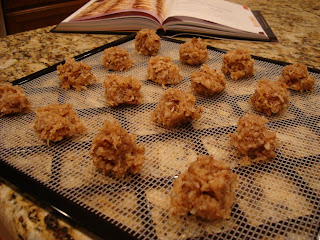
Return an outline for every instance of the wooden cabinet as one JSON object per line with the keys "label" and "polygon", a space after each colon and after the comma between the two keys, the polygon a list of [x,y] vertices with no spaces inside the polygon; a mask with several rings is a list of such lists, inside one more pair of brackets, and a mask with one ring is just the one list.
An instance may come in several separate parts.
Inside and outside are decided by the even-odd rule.
{"label": "wooden cabinet", "polygon": [[7,34],[11,34],[43,27],[57,24],[74,12],[87,2],[88,0],[25,0],[2,0],[2,4]]}

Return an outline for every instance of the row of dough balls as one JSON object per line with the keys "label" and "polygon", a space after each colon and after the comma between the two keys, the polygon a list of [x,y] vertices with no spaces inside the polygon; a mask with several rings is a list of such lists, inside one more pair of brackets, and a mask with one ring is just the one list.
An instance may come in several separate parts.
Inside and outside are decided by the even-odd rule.
{"label": "row of dough balls", "polygon": [[[236,49],[229,51],[223,55],[221,71],[226,75],[230,75],[231,79],[238,80],[243,78],[247,78],[255,74],[254,66],[254,62],[247,49]],[[308,73],[307,68],[304,64],[298,63],[299,64],[290,65],[285,67],[279,80],[287,85],[290,89],[298,91],[313,90],[315,79]],[[190,41],[180,45],[179,54],[181,62],[190,65],[201,65],[208,59],[208,52],[206,43],[200,38],[194,38]],[[144,29],[137,33],[135,40],[135,48],[138,53],[146,55],[155,55],[160,48],[160,37],[152,30],[148,29]]]}
{"label": "row of dough balls", "polygon": [[[285,110],[289,103],[289,92],[286,84],[280,81],[272,81],[263,79],[259,79],[256,90],[251,97],[249,102],[254,106],[256,110],[266,114],[268,116],[275,114],[279,114]],[[115,74],[108,74],[104,81],[105,93],[105,97],[109,105],[114,107],[120,104],[139,104],[143,102],[143,97],[140,91],[143,83],[132,76],[126,77]],[[200,71],[194,72],[191,76],[191,88],[193,92],[199,95],[210,96],[222,91],[225,87],[226,82],[224,76],[211,69],[206,65],[202,65]],[[163,74],[163,66],[165,67],[166,57],[155,57],[150,59],[149,64],[149,68],[155,76],[151,76],[155,79],[171,79],[166,77],[167,71]],[[188,99],[194,98],[188,94],[179,94],[181,93],[175,95],[182,98],[176,97],[171,101],[176,103],[185,102],[183,98]],[[161,120],[157,122],[165,126],[169,126],[179,125],[177,121],[173,120],[166,123]],[[158,115],[168,116],[165,118],[167,119],[171,118],[164,111]],[[170,100],[167,96],[171,94],[167,93],[162,98]],[[178,104],[174,107],[178,109]],[[162,68],[159,72],[158,68]],[[292,68],[292,65],[288,66]],[[170,69],[176,69],[175,67]],[[175,121],[178,124],[174,124]]]}
{"label": "row of dough balls", "polygon": [[[75,111],[72,109],[72,105],[68,104],[61,105],[57,104],[53,104],[43,108],[38,108],[36,111],[36,118],[34,127],[39,136],[39,138],[48,142],[53,141],[58,141],[72,136],[78,133],[82,133],[87,132],[77,116]],[[155,109],[151,113],[151,119],[155,122],[165,127],[171,127],[176,126],[199,119],[202,113],[202,107],[197,107],[195,104],[195,97],[190,93],[178,89],[168,88],[161,97]],[[6,90],[12,90],[11,95],[18,96],[18,105],[20,104],[19,109],[27,110],[30,106],[29,102],[22,88],[18,86],[14,86],[7,84],[5,86]],[[264,147],[274,153],[274,147],[269,147],[276,145],[269,143]],[[244,151],[240,150],[243,154],[248,155],[253,154],[248,150]],[[243,149],[244,147],[233,141],[238,149]],[[274,154],[268,152],[265,153],[271,156],[266,159],[274,158]],[[111,91],[117,91],[111,87],[105,86]],[[131,86],[129,89],[136,92]],[[115,79],[119,77],[118,75],[114,75]],[[263,133],[262,136],[267,136],[268,134]],[[253,122],[259,122],[256,118]],[[267,120],[263,120],[261,126]],[[258,142],[269,142],[264,140]],[[14,90],[17,94],[13,94]]]}
{"label": "row of dough balls", "polygon": [[[230,141],[232,145],[238,149],[241,154],[245,156],[246,160],[250,162],[251,158],[253,162],[260,161],[267,161],[271,160],[276,156],[275,151],[278,144],[276,137],[276,133],[268,130],[264,125],[267,121],[267,119],[254,114],[245,114],[239,121],[237,131],[230,136]],[[45,140],[49,144],[50,141],[56,142],[66,138],[69,138],[80,133],[86,133],[86,129],[81,120],[73,109],[72,104],[58,104],[58,103],[36,109],[36,116],[34,124],[34,128],[40,139]],[[179,122],[186,121],[199,116],[197,111],[198,109],[189,106],[185,108],[185,112],[180,115],[177,112],[173,113],[173,119]],[[154,110],[152,118],[159,117],[160,111]],[[117,148],[118,144],[127,144],[128,140],[126,143],[109,143]],[[185,103],[187,105],[194,104],[188,98]],[[110,134],[113,132],[108,130],[105,134]],[[121,136],[112,138],[113,139],[121,139]],[[108,143],[105,147],[109,147]],[[175,94],[169,96],[173,97]],[[101,137],[102,140],[106,138]],[[164,104],[163,107],[168,104]],[[102,147],[99,151],[104,148]],[[135,137],[130,138],[135,139]]]}
{"label": "row of dough balls", "polygon": [[[255,74],[254,65],[254,61],[251,57],[247,49],[236,49],[229,51],[223,55],[221,72],[226,75],[230,75],[231,79],[237,80],[250,77]],[[288,66],[283,69],[282,74],[278,80],[288,85],[288,88],[299,91],[311,90],[312,92],[315,79],[308,73],[307,68],[304,64],[299,63],[297,64]],[[200,38],[194,38],[190,41],[180,45],[179,54],[181,63],[190,65],[201,65],[208,59],[208,51],[206,43]],[[138,53],[151,56],[156,54],[159,50],[161,45],[159,36],[152,30],[148,29],[144,29],[139,31],[135,39],[135,48]],[[127,70],[135,64],[132,58],[126,50],[118,48],[110,48],[105,50],[105,54],[103,62],[108,61],[105,65],[108,69],[118,71]],[[168,84],[175,84],[182,77],[178,75],[177,67],[171,67],[172,60],[169,58],[160,58],[159,59],[151,61],[158,65],[170,65],[164,67],[164,71],[170,72],[170,68],[173,68],[172,73],[165,77],[171,79],[173,78],[176,80],[169,80],[166,82],[162,77],[154,78],[149,75],[154,75],[148,68],[148,79],[153,80],[163,85]],[[154,67],[158,71],[162,70],[158,67]]]}
{"label": "row of dough balls", "polygon": [[[256,110],[264,113],[269,116],[273,114],[278,114],[285,111],[289,103],[289,92],[287,89],[287,85],[282,81],[272,81],[264,79],[259,79],[256,90],[250,99],[250,103],[254,106]],[[114,74],[108,74],[104,80],[105,94],[107,102],[110,106],[116,106],[120,104],[138,104],[142,103],[143,97],[140,91],[142,84],[142,82],[131,76],[125,77]],[[207,65],[202,65],[199,71],[194,72],[191,76],[191,90],[198,95],[211,96],[224,90],[226,83],[225,77],[214,70],[209,68]],[[173,64],[171,59],[167,57],[160,57],[158,56],[150,58],[148,68],[148,78],[152,78],[155,82],[164,84],[163,79],[166,79],[166,83],[175,84],[182,80],[181,74],[177,74],[179,71],[177,66]],[[294,69],[294,66],[301,67],[300,63],[295,65],[290,65],[284,68],[284,74],[279,78],[282,79],[287,76],[287,69]],[[69,65],[79,65],[84,63],[78,63],[73,60],[68,60],[65,65],[70,69]],[[307,78],[312,80],[312,88],[315,80],[307,71],[308,76]]]}
{"label": "row of dough balls", "polygon": [[[202,113],[202,108],[195,105],[195,97],[190,93],[181,90],[170,88],[163,93],[155,109],[151,114],[151,119],[155,122],[166,127],[171,127],[184,124],[200,118]],[[40,108],[36,110],[37,114],[35,129],[38,133],[41,139],[48,141],[59,141],[66,137],[72,136],[76,133],[80,133],[85,131],[83,126],[77,120],[75,112],[70,116],[71,122],[65,123],[62,118],[53,116],[59,113],[64,114],[65,108],[61,109],[57,106],[51,107],[53,109]],[[30,110],[30,103],[22,88],[18,86],[13,86],[9,84],[4,84],[0,86],[1,100],[1,112],[11,113]],[[134,93],[126,96],[130,101],[134,98],[136,103],[142,97],[137,90],[141,88],[141,83],[135,82],[132,78],[128,78],[134,83],[125,83],[127,88]],[[111,81],[111,86],[105,85],[107,91],[117,92],[117,87],[113,88],[114,81]],[[272,84],[270,83],[259,82],[262,86],[260,91],[264,91],[268,88],[263,86],[265,84]],[[54,131],[64,125],[69,126],[63,130],[65,131]],[[111,75],[116,79],[121,78],[119,75]],[[117,100],[109,99],[109,102],[114,102]],[[51,118],[49,113],[54,114]],[[71,110],[69,104],[67,109]],[[251,98],[251,99],[255,97],[255,93]],[[46,121],[46,116],[50,117]],[[247,156],[250,151],[246,151]],[[111,96],[115,96],[112,93]]]}

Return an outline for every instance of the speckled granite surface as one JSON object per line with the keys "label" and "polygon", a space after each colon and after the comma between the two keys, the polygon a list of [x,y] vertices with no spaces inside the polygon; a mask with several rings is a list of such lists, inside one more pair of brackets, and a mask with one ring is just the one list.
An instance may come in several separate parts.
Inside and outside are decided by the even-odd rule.
{"label": "speckled granite surface", "polygon": [[[224,40],[206,40],[209,45],[227,50],[239,47],[249,48],[251,54],[273,59],[292,63],[301,62],[311,67],[320,69],[320,6],[318,0],[299,0],[295,1],[285,0],[278,1],[256,0],[232,0],[235,2],[247,5],[253,10],[260,10],[278,38],[279,43],[270,43]],[[61,61],[65,58],[74,56],[122,37],[121,35],[101,35],[67,34],[50,33],[51,27],[40,29],[10,36],[0,39],[0,81],[12,81],[47,67]],[[67,224],[55,218],[45,210],[31,202],[17,191],[13,189],[6,183],[0,183],[0,214],[1,220],[0,229],[1,233],[1,224],[10,232],[12,239],[89,239],[93,236],[88,237]]]}
{"label": "speckled granite surface", "polygon": [[0,81],[12,81],[40,70],[59,62],[68,57],[72,57],[115,40],[124,36],[119,35],[115,36],[101,35],[77,34],[69,34],[51,33],[50,31],[53,27],[44,28],[8,36],[0,41]]}

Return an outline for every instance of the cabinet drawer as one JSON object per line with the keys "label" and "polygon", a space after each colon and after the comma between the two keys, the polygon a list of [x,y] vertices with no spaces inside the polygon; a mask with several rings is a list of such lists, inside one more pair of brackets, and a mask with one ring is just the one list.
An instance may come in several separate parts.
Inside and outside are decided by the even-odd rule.
{"label": "cabinet drawer", "polygon": [[24,31],[30,30],[47,26],[54,25],[59,23],[78,9],[82,6],[88,1],[85,0],[79,0],[75,1],[67,2],[51,5],[45,6],[23,10],[12,12],[5,14],[5,20],[6,24],[7,34],[12,34]]}
{"label": "cabinet drawer", "polygon": [[65,2],[71,1],[69,0],[2,0],[3,9],[7,12],[9,12],[31,8],[43,6],[48,5],[59,4]]}

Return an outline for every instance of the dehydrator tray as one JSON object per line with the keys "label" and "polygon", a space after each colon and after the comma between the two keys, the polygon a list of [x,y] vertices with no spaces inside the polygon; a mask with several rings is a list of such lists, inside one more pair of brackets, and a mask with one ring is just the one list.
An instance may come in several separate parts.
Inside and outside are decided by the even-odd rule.
{"label": "dehydrator tray", "polygon": [[[319,230],[320,166],[320,70],[310,69],[310,74],[316,78],[315,92],[300,92],[290,91],[290,103],[286,112],[279,116],[268,117],[268,129],[276,131],[280,146],[276,149],[277,157],[271,162],[248,165],[244,164],[236,150],[229,145],[229,134],[236,130],[238,119],[245,113],[257,113],[250,106],[248,101],[256,86],[257,80],[261,78],[277,80],[285,63],[255,57],[256,76],[247,79],[234,81],[228,77],[225,91],[212,98],[196,96],[196,104],[203,107],[202,117],[198,120],[180,127],[169,129],[163,128],[150,121],[150,116],[165,88],[145,79],[149,57],[138,55],[134,49],[134,35],[128,37],[81,55],[75,58],[91,65],[93,72],[99,81],[85,91],[61,90],[55,66],[49,68],[15,82],[23,87],[32,105],[31,112],[15,115],[0,117],[0,170],[1,176],[52,207],[104,239],[277,239],[316,239]],[[211,154],[216,158],[230,163],[233,171],[239,175],[240,181],[230,219],[221,221],[206,221],[190,216],[172,218],[169,214],[169,195],[174,181],[198,156]],[[137,141],[143,143],[146,149],[146,160],[140,173],[136,175],[118,179],[99,173],[93,165],[89,152],[92,140],[107,119],[117,120],[129,132],[137,135]],[[127,76],[131,75],[144,82],[141,91],[144,96],[143,104],[133,106],[109,107],[106,102],[102,83],[108,71],[103,67],[101,59],[103,49],[115,45],[127,49],[136,62],[134,67],[127,71],[118,73]],[[39,140],[33,129],[36,108],[57,102],[72,104],[88,130],[87,134],[78,136],[48,145],[43,141]],[[158,55],[171,57],[181,70],[184,80],[172,87],[188,91],[190,85],[190,74],[200,68],[182,65],[179,60],[179,50],[180,42],[162,38]],[[222,62],[222,51],[209,47],[209,57],[205,64],[220,71]]]}

